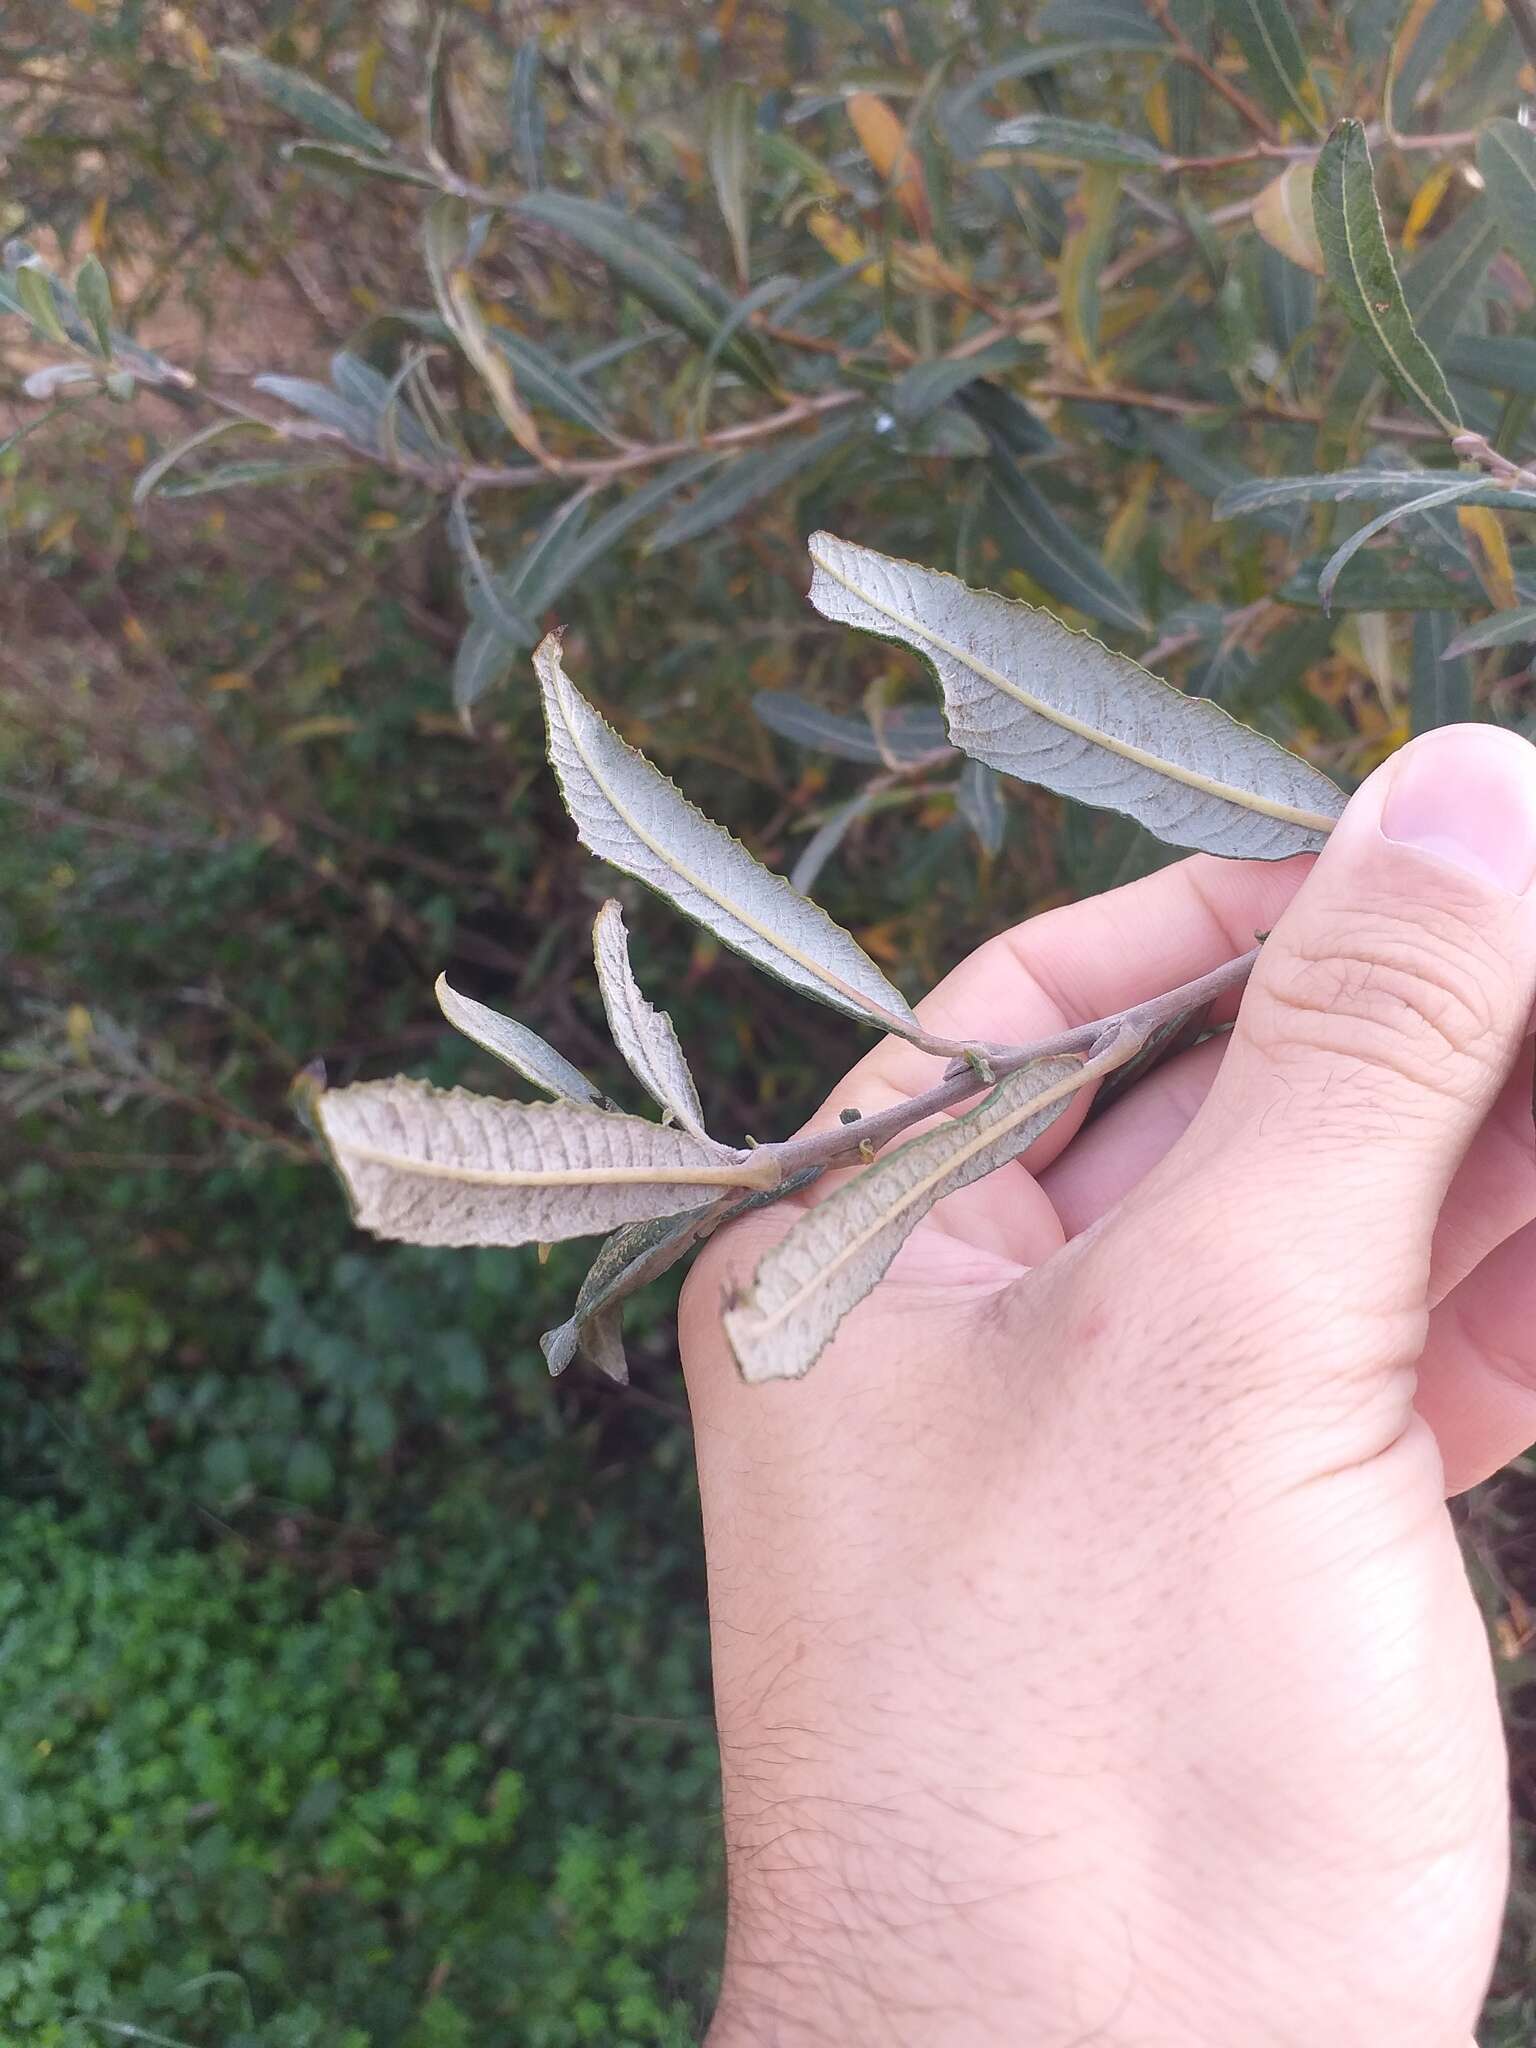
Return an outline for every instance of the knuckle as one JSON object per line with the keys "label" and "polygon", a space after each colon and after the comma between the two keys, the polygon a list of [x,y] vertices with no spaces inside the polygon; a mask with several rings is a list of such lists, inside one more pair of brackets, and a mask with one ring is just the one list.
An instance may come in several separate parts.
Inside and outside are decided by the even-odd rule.
{"label": "knuckle", "polygon": [[1510,978],[1491,935],[1457,913],[1416,905],[1403,910],[1362,914],[1342,910],[1291,945],[1268,981],[1250,1036],[1270,1059],[1325,1053],[1332,1060],[1390,1073],[1417,1087],[1457,1098],[1481,1095],[1506,1033]]}

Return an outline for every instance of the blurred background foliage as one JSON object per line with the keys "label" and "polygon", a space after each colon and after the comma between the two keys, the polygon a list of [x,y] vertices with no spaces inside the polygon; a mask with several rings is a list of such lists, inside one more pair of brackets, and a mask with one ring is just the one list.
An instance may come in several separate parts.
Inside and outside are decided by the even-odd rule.
{"label": "blurred background foliage", "polygon": [[[998,925],[1140,872],[1161,856],[1128,825],[955,766],[913,663],[808,613],[803,540],[818,523],[1047,605],[1355,780],[1414,729],[1470,715],[1533,729],[1528,644],[1536,559],[1523,518],[1452,507],[1402,518],[1352,560],[1325,615],[1318,564],[1377,508],[1321,489],[1233,518],[1216,501],[1254,477],[1455,464],[1439,430],[1383,388],[1317,278],[1305,179],[1328,120],[1365,119],[1409,300],[1470,425],[1515,460],[1533,451],[1536,233],[1478,168],[1477,131],[1536,89],[1516,28],[1492,0],[1050,0],[447,6],[331,0],[13,0],[0,23],[1,394],[0,803],[6,1302],[0,1345],[0,2024],[6,2040],[62,2048],[113,2038],[243,2048],[686,2043],[703,2027],[719,1936],[715,1804],[696,1506],[666,1298],[647,1303],[628,1388],[547,1379],[534,1339],[569,1302],[580,1258],[424,1252],[359,1242],[288,1101],[294,1075],[318,1056],[337,1081],[399,1069],[494,1088],[498,1077],[434,1012],[436,972],[522,1017],[617,1087],[588,973],[588,923],[608,884],[575,845],[544,770],[526,650],[563,620],[572,672],[618,724],[759,852],[815,889],[913,995]],[[859,1042],[831,1013],[764,1002],[750,971],[648,904],[633,918],[642,972],[680,1021],[717,1129],[786,1132]],[[1536,1820],[1536,1474],[1517,1466],[1462,1510],[1506,1692],[1522,1821]],[[1483,2048],[1536,2035],[1536,1855],[1526,1834]]]}

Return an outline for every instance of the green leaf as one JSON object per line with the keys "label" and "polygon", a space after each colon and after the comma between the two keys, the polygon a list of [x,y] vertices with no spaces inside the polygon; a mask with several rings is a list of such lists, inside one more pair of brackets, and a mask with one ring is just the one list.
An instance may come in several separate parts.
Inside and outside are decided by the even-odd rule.
{"label": "green leaf", "polygon": [[[1476,600],[1477,588],[1470,573],[1462,583],[1423,563],[1397,564],[1381,553],[1364,553],[1351,559],[1331,590],[1331,611],[1376,611],[1463,608]],[[1302,563],[1274,594],[1281,602],[1308,609],[1322,609],[1317,580],[1330,557],[1318,554]]]}
{"label": "green leaf", "polygon": [[1046,4],[1033,16],[1032,29],[1043,37],[1054,35],[1081,40],[1094,50],[1119,49],[1167,52],[1168,44],[1164,31],[1150,16],[1142,0],[1046,0]]}
{"label": "green leaf", "polygon": [[819,1169],[812,1168],[789,1177],[780,1187],[743,1196],[725,1196],[708,1207],[623,1227],[604,1241],[580,1287],[571,1319],[540,1337],[540,1345],[553,1376],[564,1370],[578,1350],[616,1379],[627,1380],[621,1349],[615,1358],[612,1347],[597,1357],[585,1339],[595,1319],[609,1318],[617,1339],[622,1303],[633,1293],[669,1270],[722,1224],[744,1213],[796,1193],[819,1178]]}
{"label": "green leaf", "polygon": [[300,72],[275,64],[253,49],[223,48],[218,53],[221,60],[251,90],[304,126],[329,141],[386,156],[392,151],[391,138],[347,103]]}
{"label": "green leaf", "polygon": [[[519,393],[531,404],[542,407],[588,429],[619,446],[627,445],[612,424],[599,399],[579,376],[540,345],[502,325],[487,323],[486,332],[489,342],[511,367]],[[452,339],[449,325],[434,314],[412,313],[401,316],[412,328],[440,340]]]}
{"label": "green leaf", "polygon": [[1530,281],[1536,282],[1536,136],[1513,120],[1497,118],[1487,124],[1478,139],[1476,155],[1490,203],[1506,241]]}
{"label": "green leaf", "polygon": [[1536,510],[1536,485],[1527,491],[1454,472],[1439,472],[1411,466],[1346,470],[1312,475],[1255,479],[1228,487],[1215,502],[1215,516],[1220,519],[1250,516],[1265,509],[1298,504],[1364,501],[1408,507],[1439,482],[1465,484],[1464,502],[1506,509]]}
{"label": "green leaf", "polygon": [[1358,121],[1346,120],[1336,126],[1319,155],[1313,183],[1314,216],[1332,287],[1374,361],[1401,394],[1423,407],[1449,435],[1460,427],[1460,415],[1438,362],[1413,325],[1389,248],[1374,187],[1365,133]]}
{"label": "green leaf", "polygon": [[1443,348],[1444,367],[1458,378],[1496,390],[1536,398],[1536,339],[1520,336],[1495,336],[1469,334],[1453,337]]}
{"label": "green leaf", "polygon": [[1034,483],[1012,463],[994,456],[988,468],[991,498],[1000,516],[995,528],[1007,565],[1022,569],[1054,597],[1095,619],[1136,632],[1148,631],[1149,622],[1131,595],[1096,554],[1061,518]]}
{"label": "green leaf", "polygon": [[872,765],[910,764],[932,754],[945,755],[951,752],[943,717],[930,706],[904,706],[883,715],[878,733],[868,718],[839,715],[789,693],[758,692],[752,700],[754,712],[769,729],[795,743],[851,761]]}
{"label": "green leaf", "polygon": [[165,499],[184,499],[229,489],[296,484],[318,476],[339,473],[342,465],[324,458],[311,461],[271,459],[227,463],[183,479],[174,479],[161,485],[159,495]]}
{"label": "green leaf", "polygon": [[1447,643],[1443,651],[1445,657],[1453,658],[1481,650],[1536,641],[1536,605],[1527,605],[1514,610],[1497,612],[1466,629]]}
{"label": "green leaf", "polygon": [[[501,585],[503,602],[521,614],[537,618],[588,562],[585,556],[577,560],[574,572],[568,567],[586,529],[592,502],[586,490],[580,490],[564,501],[545,521]],[[518,645],[532,645],[532,638]]]}
{"label": "green leaf", "polygon": [[505,680],[528,641],[511,639],[493,617],[475,616],[469,620],[456,650],[452,674],[452,698],[455,709],[465,715],[486,694]]}
{"label": "green leaf", "polygon": [[1412,729],[1416,735],[1436,727],[1469,721],[1477,716],[1471,664],[1453,649],[1454,621],[1448,613],[1429,611],[1416,615],[1413,623],[1410,706]]}
{"label": "green leaf", "polygon": [[112,330],[113,308],[110,281],[105,268],[93,252],[85,259],[76,275],[74,288],[76,300],[94,335],[98,352],[104,360],[110,361],[113,354]]}
{"label": "green leaf", "polygon": [[915,649],[939,678],[951,737],[966,753],[1018,778],[1130,816],[1169,842],[1234,857],[1274,859],[1319,847],[1344,805],[1343,795],[1322,773],[1202,699],[1192,699],[1087,635],[1071,632],[1048,612],[965,586],[953,577],[884,556],[824,533],[813,536],[811,601],[824,616]]}
{"label": "green leaf", "polygon": [[[541,191],[521,198],[511,211],[567,236],[599,257],[634,295],[669,323],[707,348],[732,304],[726,292],[688,254],[647,223],[614,207],[568,194]],[[738,331],[721,354],[722,361],[758,386],[776,394],[779,388],[770,357],[756,336]]]}
{"label": "green leaf", "polygon": [[1097,42],[1078,40],[1019,50],[1009,57],[986,67],[946,96],[942,105],[942,120],[948,129],[965,120],[980,101],[992,94],[999,85],[1063,68],[1084,57],[1096,54],[1103,46]]}
{"label": "green leaf", "polygon": [[301,168],[316,165],[332,168],[342,166],[347,174],[354,172],[437,192],[441,190],[440,180],[433,173],[395,159],[378,157],[369,151],[320,140],[301,138],[284,143],[279,153],[284,161],[295,163]]}
{"label": "green leaf", "polygon": [[1137,170],[1161,167],[1164,155],[1156,145],[1099,123],[1043,114],[1025,114],[1006,119],[993,128],[986,142],[987,151],[1015,151],[1059,160]]}
{"label": "green leaf", "polygon": [[1014,455],[1032,457],[1055,452],[1059,445],[1044,424],[1022,399],[1003,386],[983,381],[967,385],[958,395],[956,403],[981,426],[995,448]]}
{"label": "green leaf", "polygon": [[605,1108],[613,1107],[595,1086],[562,1055],[529,1028],[483,1004],[454,990],[441,973],[433,989],[443,1016],[451,1026],[550,1097]]}
{"label": "green leaf", "polygon": [[274,397],[334,432],[357,448],[372,451],[377,447],[377,417],[363,407],[350,403],[329,386],[310,379],[264,373],[253,379],[253,389]]}
{"label": "green leaf", "polygon": [[857,431],[868,430],[868,413],[862,409],[837,417],[810,435],[789,437],[774,446],[737,455],[694,499],[677,509],[648,539],[644,552],[651,556],[679,543],[722,528],[750,506],[804,472],[814,470]]}
{"label": "green leaf", "polygon": [[724,1314],[724,1325],[735,1359],[748,1382],[801,1377],[815,1363],[848,1313],[879,1283],[909,1235],[939,1201],[1026,1152],[1064,1112],[1089,1078],[1081,1059],[1057,1057],[1036,1061],[1003,1081],[978,1107],[894,1148],[806,1211],[760,1262],[745,1296]]}
{"label": "green leaf", "polygon": [[1249,81],[1256,96],[1271,113],[1282,118],[1296,117],[1313,133],[1321,132],[1322,104],[1293,21],[1284,0],[1215,0],[1216,19],[1233,37],[1243,54]]}
{"label": "green leaf", "polygon": [[572,685],[561,666],[558,641],[551,635],[536,652],[535,665],[543,695],[550,754],[568,811],[589,851],[639,879],[756,965],[842,1011],[905,1036],[918,1029],[909,1006],[852,938],[783,879],[758,863],[735,839],[696,809],[665,776],[614,732]]}
{"label": "green leaf", "polygon": [[724,459],[719,451],[702,451],[675,461],[618,501],[588,527],[562,546],[519,594],[525,607],[537,612],[552,604],[554,599],[602,561],[633,526],[644,520],[676,493]]}
{"label": "green leaf", "polygon": [[452,497],[448,521],[450,538],[467,572],[485,613],[512,647],[529,645],[537,636],[527,622],[510,608],[498,583],[485,562],[473,525],[465,494],[461,489]]}
{"label": "green leaf", "polygon": [[49,339],[60,345],[68,346],[70,339],[59,312],[52,279],[39,264],[27,262],[16,267],[11,280],[22,309],[35,326]]}
{"label": "green leaf", "polygon": [[706,117],[707,159],[717,200],[730,240],[738,281],[744,286],[749,276],[750,217],[748,195],[756,129],[756,96],[750,85],[734,81],[719,88],[711,97]]}
{"label": "green leaf", "polygon": [[984,852],[994,858],[1001,850],[1006,833],[1007,815],[1001,779],[996,770],[975,759],[969,759],[964,764],[956,785],[956,805]]}
{"label": "green leaf", "polygon": [[214,421],[174,444],[149,463],[136,477],[132,491],[132,503],[136,508],[143,505],[154,493],[164,478],[195,450],[231,433],[253,431],[253,422],[236,419],[222,418]]}
{"label": "green leaf", "polygon": [[[1227,495],[1246,488],[1255,481],[1236,464],[1215,453],[1212,444],[1217,436],[1196,432],[1173,423],[1154,420],[1140,422],[1140,438],[1175,476],[1212,499],[1216,518],[1223,517],[1221,506]],[[1262,524],[1288,534],[1292,523],[1286,513],[1259,510],[1256,514]]]}
{"label": "green leaf", "polygon": [[535,35],[530,34],[518,47],[513,63],[508,99],[508,110],[514,157],[519,178],[530,189],[543,185],[543,157],[545,121],[538,91],[543,62],[541,48]]}
{"label": "green leaf", "polygon": [[1333,590],[1345,566],[1368,541],[1400,519],[1431,511],[1441,506],[1465,499],[1478,488],[1476,480],[1463,478],[1404,503],[1394,505],[1367,522],[1348,537],[1329,557],[1319,575],[1318,594],[1324,610],[1330,610]]}
{"label": "green leaf", "polygon": [[329,366],[332,386],[345,403],[367,418],[372,445],[383,447],[385,414],[393,420],[396,444],[424,462],[437,461],[440,452],[415,416],[398,403],[401,378],[387,378],[362,358],[344,349],[332,355]]}
{"label": "green leaf", "polygon": [[945,357],[917,363],[902,373],[885,393],[892,411],[907,425],[914,425],[983,378],[1031,359],[1034,352],[1014,338],[996,342],[966,358]]}

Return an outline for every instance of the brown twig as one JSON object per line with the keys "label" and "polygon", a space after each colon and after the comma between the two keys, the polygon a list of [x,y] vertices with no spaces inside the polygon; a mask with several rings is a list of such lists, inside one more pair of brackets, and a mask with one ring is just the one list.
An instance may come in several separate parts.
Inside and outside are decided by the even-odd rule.
{"label": "brown twig", "polygon": [[1148,0],[1148,10],[1170,40],[1175,58],[1196,72],[1263,140],[1278,141],[1277,132],[1268,117],[1251,98],[1222,74],[1189,40],[1173,17],[1169,0]]}
{"label": "brown twig", "polygon": [[957,1106],[1020,1069],[1046,1057],[1078,1055],[1085,1059],[1085,1081],[1129,1062],[1164,1025],[1244,986],[1259,955],[1259,947],[1180,987],[1116,1015],[1073,1028],[1030,1045],[991,1053],[984,1073],[971,1061],[957,1062],[933,1088],[864,1118],[777,1144],[758,1146],[753,1160],[773,1159],[785,1180],[811,1169],[853,1164],[923,1120]]}

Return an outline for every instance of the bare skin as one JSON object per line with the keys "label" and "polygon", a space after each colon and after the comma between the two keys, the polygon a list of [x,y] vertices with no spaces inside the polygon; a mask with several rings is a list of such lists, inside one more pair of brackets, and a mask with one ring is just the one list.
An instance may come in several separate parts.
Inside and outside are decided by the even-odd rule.
{"label": "bare skin", "polygon": [[[1464,727],[1419,741],[1370,779],[1318,861],[1254,866],[1195,859],[1101,900],[1045,915],[983,947],[927,1000],[929,1031],[1020,1044],[1113,1012],[1217,967],[1273,926],[1229,1037],[1173,1061],[1082,1135],[1080,1104],[1026,1158],[939,1205],[803,1384],[743,1386],[724,1349],[720,1301],[790,1219],[782,1206],[743,1217],[708,1247],[685,1291],[683,1337],[704,1501],[731,1898],[725,1982],[709,2048],[892,2043],[898,2048],[1465,2048],[1487,1983],[1506,1885],[1505,1761],[1488,1652],[1443,1502],[1536,1440],[1536,1194],[1528,1033],[1536,982],[1536,750],[1504,733]],[[852,1104],[868,1115],[934,1085],[935,1061],[890,1040],[838,1087],[811,1128]]]}

